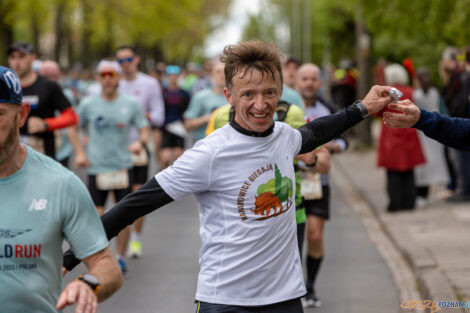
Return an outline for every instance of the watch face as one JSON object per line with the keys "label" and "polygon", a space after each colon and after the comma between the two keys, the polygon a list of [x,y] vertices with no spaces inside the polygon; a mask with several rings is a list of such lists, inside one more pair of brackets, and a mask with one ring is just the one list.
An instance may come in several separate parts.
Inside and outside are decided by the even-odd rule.
{"label": "watch face", "polygon": [[91,284],[95,285],[99,285],[99,280],[94,276],[90,274],[85,274],[84,276],[83,274],[83,279],[85,280]]}

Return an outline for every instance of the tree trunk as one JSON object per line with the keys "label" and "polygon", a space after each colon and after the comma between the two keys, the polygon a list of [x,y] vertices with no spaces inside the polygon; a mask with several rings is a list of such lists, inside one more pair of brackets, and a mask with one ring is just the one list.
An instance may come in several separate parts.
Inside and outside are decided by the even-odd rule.
{"label": "tree trunk", "polygon": [[[370,52],[370,36],[365,27],[362,14],[362,5],[361,0],[357,0],[355,28],[356,32],[356,56],[358,64],[359,75],[359,79],[356,85],[357,87],[357,99],[363,99],[369,89],[370,83],[370,66],[369,62]],[[368,119],[359,124],[357,128],[359,137],[362,143],[369,145],[372,145],[371,128],[371,118]]]}
{"label": "tree trunk", "polygon": [[7,48],[13,43],[13,27],[5,21],[6,17],[13,8],[12,2],[0,2],[0,47],[3,47],[0,50],[0,64],[7,64],[7,57],[6,52]]}
{"label": "tree trunk", "polygon": [[62,44],[66,28],[67,28],[64,22],[64,15],[67,3],[66,1],[61,0],[57,0],[56,4],[57,4],[55,19],[55,38],[54,55],[53,57],[56,62],[59,62],[60,60]]}
{"label": "tree trunk", "polygon": [[81,41],[81,51],[80,60],[83,67],[87,68],[91,66],[90,48],[91,28],[90,29],[91,21],[91,5],[89,0],[81,0],[82,7],[83,13],[82,25],[83,25]]}

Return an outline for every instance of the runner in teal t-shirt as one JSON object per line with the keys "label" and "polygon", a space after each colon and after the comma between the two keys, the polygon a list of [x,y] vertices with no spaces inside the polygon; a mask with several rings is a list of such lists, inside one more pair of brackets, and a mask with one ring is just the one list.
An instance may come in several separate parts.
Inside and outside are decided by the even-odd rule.
{"label": "runner in teal t-shirt", "polygon": [[224,64],[218,60],[213,66],[212,73],[212,79],[214,84],[212,88],[202,90],[194,94],[190,102],[188,109],[185,111],[183,116],[185,120],[184,122],[185,128],[189,131],[193,131],[194,139],[195,142],[205,137],[205,131],[212,112],[221,106],[227,104],[227,101],[224,95],[225,78],[224,71]]}
{"label": "runner in teal t-shirt", "polygon": [[[76,312],[83,312],[86,307],[96,310],[97,300],[102,301],[118,289],[122,281],[118,265],[107,247],[108,240],[86,188],[76,176],[52,159],[20,144],[19,129],[24,125],[30,109],[29,104],[23,103],[20,82],[12,70],[0,66],[0,261],[0,311],[11,313],[54,312],[79,301]],[[80,279],[68,284],[63,291],[62,270],[62,243],[65,238],[91,271]]]}
{"label": "runner in teal t-shirt", "polygon": [[[103,60],[98,64],[97,69],[102,90],[101,94],[84,99],[80,105],[78,110],[81,126],[86,126],[89,140],[86,155],[81,150],[77,154],[76,163],[77,167],[89,165],[88,174],[88,188],[100,216],[104,213],[104,208],[109,192],[113,192],[117,202],[132,191],[133,177],[131,169],[134,165],[132,161],[132,153],[146,157],[145,144],[148,140],[148,121],[138,101],[133,97],[118,93],[120,66],[116,61]],[[128,270],[124,260],[126,252],[130,231],[127,227],[117,238],[117,258],[123,273]],[[128,146],[131,126],[135,126],[139,132],[139,139]]]}
{"label": "runner in teal t-shirt", "polygon": [[121,94],[119,94],[114,100],[110,101],[103,99],[101,95],[93,96],[84,99],[80,105],[78,111],[80,119],[80,126],[85,126],[88,133],[89,141],[87,148],[87,155],[90,165],[88,173],[94,175],[120,169],[131,169],[133,165],[131,158],[131,153],[128,146],[130,126],[136,126],[139,130],[148,127],[148,122],[143,111],[135,98]]}

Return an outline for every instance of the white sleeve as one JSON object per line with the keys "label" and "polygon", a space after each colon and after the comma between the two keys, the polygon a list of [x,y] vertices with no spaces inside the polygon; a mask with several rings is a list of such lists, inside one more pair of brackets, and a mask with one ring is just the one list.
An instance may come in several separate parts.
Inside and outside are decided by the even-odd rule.
{"label": "white sleeve", "polygon": [[289,127],[291,131],[291,136],[293,136],[293,138],[289,141],[293,144],[292,148],[294,152],[294,156],[298,155],[299,151],[300,152],[302,144],[302,136],[300,132],[296,129],[291,128]]}
{"label": "white sleeve", "polygon": [[162,93],[161,87],[158,81],[155,80],[152,85],[150,89],[148,101],[148,110],[150,117],[151,125],[154,127],[159,127],[163,126],[165,118],[165,108]]}
{"label": "white sleeve", "polygon": [[186,151],[175,161],[173,165],[155,175],[155,178],[166,193],[173,199],[178,200],[189,194],[200,193],[208,190],[210,185],[211,169],[211,165],[213,154],[211,147],[207,144],[205,140],[199,140],[194,147]]}

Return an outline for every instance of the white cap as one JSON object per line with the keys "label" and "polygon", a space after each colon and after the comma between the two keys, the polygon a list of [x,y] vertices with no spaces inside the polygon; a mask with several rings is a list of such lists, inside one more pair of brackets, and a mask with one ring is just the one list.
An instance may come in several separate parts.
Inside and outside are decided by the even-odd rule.
{"label": "white cap", "polygon": [[121,68],[118,62],[109,60],[102,60],[98,63],[97,67],[97,71],[99,72],[105,67],[111,67],[119,74],[121,74]]}

